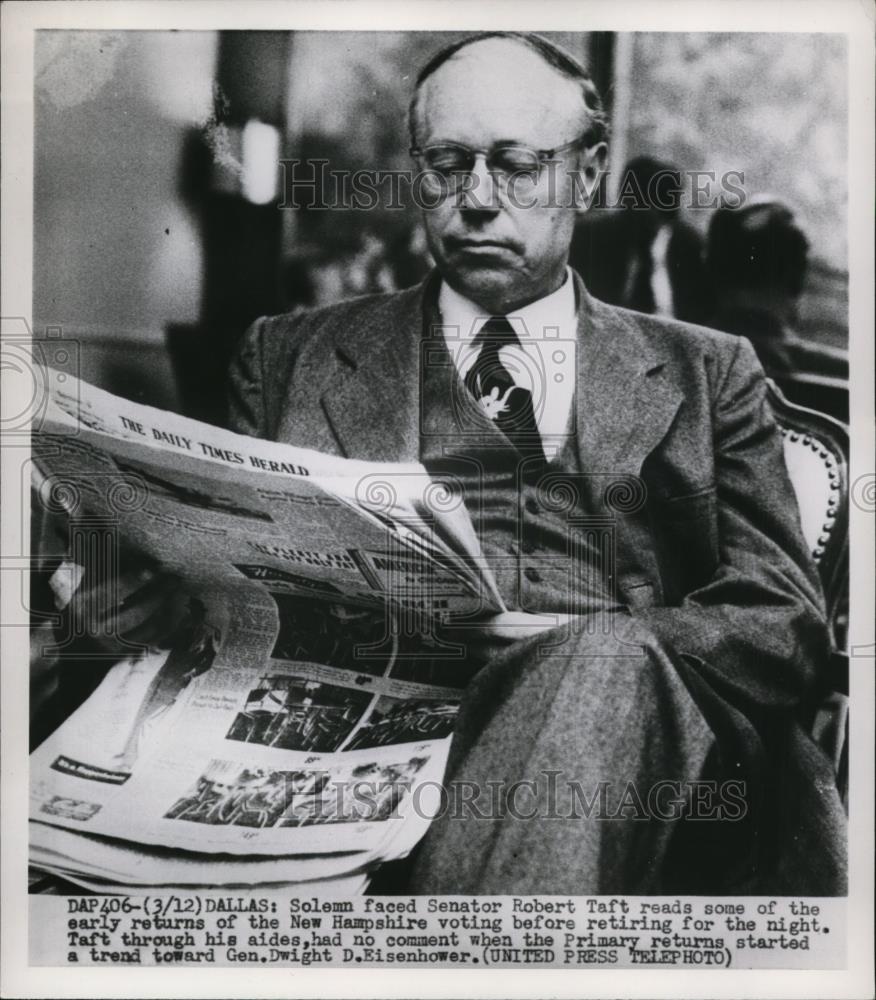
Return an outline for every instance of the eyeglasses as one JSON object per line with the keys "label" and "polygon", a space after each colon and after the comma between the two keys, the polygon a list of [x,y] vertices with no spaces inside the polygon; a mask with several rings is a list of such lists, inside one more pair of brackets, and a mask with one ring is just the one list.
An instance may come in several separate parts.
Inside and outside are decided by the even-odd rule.
{"label": "eyeglasses", "polygon": [[479,156],[484,156],[487,171],[504,179],[522,179],[534,182],[539,178],[543,165],[561,153],[569,151],[584,144],[587,137],[581,137],[573,141],[551,149],[535,149],[521,144],[507,144],[496,146],[491,149],[475,149],[459,143],[439,143],[410,149],[410,155],[417,160],[419,168],[444,180],[452,187],[460,184],[465,176],[471,173]]}

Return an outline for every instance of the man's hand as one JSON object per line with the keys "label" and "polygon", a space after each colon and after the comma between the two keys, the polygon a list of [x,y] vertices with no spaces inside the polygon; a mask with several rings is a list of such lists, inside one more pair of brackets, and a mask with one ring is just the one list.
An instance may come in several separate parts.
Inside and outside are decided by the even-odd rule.
{"label": "man's hand", "polygon": [[30,631],[30,713],[32,733],[39,731],[42,718],[44,729],[36,744],[62,720],[51,709],[63,678],[69,671],[85,668],[89,677],[126,657],[135,656],[146,648],[169,646],[185,615],[188,604],[177,577],[149,564],[143,556],[125,556],[126,568],[112,579],[89,572],[72,563],[62,563],[51,585],[61,620],[37,622]]}
{"label": "man's hand", "polygon": [[86,571],[79,586],[73,593],[65,613],[69,635],[82,636],[87,647],[102,655],[122,657],[135,654],[145,646],[168,647],[185,615],[186,605],[179,578],[137,556],[126,556],[124,567],[115,578]]}

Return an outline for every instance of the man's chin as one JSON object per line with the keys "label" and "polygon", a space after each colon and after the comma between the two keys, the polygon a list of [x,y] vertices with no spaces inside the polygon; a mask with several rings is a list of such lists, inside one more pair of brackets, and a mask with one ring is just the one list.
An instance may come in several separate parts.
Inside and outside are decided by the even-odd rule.
{"label": "man's chin", "polygon": [[519,276],[504,269],[488,265],[486,261],[480,266],[467,268],[464,272],[457,271],[444,274],[449,284],[461,295],[492,313],[500,312],[521,295],[521,290]]}

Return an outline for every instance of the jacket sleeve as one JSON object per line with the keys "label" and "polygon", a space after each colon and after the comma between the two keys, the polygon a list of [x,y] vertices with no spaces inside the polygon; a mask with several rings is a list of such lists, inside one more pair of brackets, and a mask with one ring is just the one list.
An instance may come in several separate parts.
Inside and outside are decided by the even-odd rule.
{"label": "jacket sleeve", "polygon": [[282,408],[286,401],[293,369],[297,362],[301,347],[309,331],[308,315],[304,312],[258,318],[244,334],[231,361],[226,382],[226,425],[236,433],[275,441]]}
{"label": "jacket sleeve", "polygon": [[226,423],[229,429],[249,436],[262,438],[267,436],[266,401],[264,396],[265,382],[263,372],[263,342],[265,317],[253,322],[243,336],[233,357],[227,377],[226,392]]}
{"label": "jacket sleeve", "polygon": [[647,624],[663,643],[687,660],[715,692],[742,708],[790,708],[804,699],[826,661],[830,649],[819,576],[802,535],[796,498],[785,465],[781,438],[769,405],[762,371],[750,342],[741,337],[714,394],[713,421],[719,559],[717,568],[707,583],[685,596],[679,606],[639,610],[633,616]]}

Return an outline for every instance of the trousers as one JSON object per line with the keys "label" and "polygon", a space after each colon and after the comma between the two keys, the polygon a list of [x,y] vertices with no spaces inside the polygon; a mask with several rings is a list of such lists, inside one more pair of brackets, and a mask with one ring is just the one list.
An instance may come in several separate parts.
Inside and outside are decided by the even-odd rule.
{"label": "trousers", "polygon": [[830,895],[845,892],[845,818],[828,763],[796,723],[776,728],[764,739],[734,711],[716,712],[705,704],[688,666],[667,650],[646,626],[622,612],[611,616],[611,630],[569,636],[562,628],[512,643],[491,657],[467,689],[453,738],[441,809],[412,860],[403,891],[419,894],[629,894],[795,892]]}
{"label": "trousers", "polygon": [[[409,888],[420,893],[652,893],[660,890],[664,864],[673,833],[673,821],[649,816],[649,807],[671,814],[679,799],[688,799],[690,783],[702,777],[715,737],[667,654],[649,632],[626,615],[613,615],[611,633],[567,636],[562,628],[515,642],[494,656],[474,679],[466,695],[452,745],[445,786],[449,792],[417,856]],[[662,795],[652,790],[662,782]]]}

